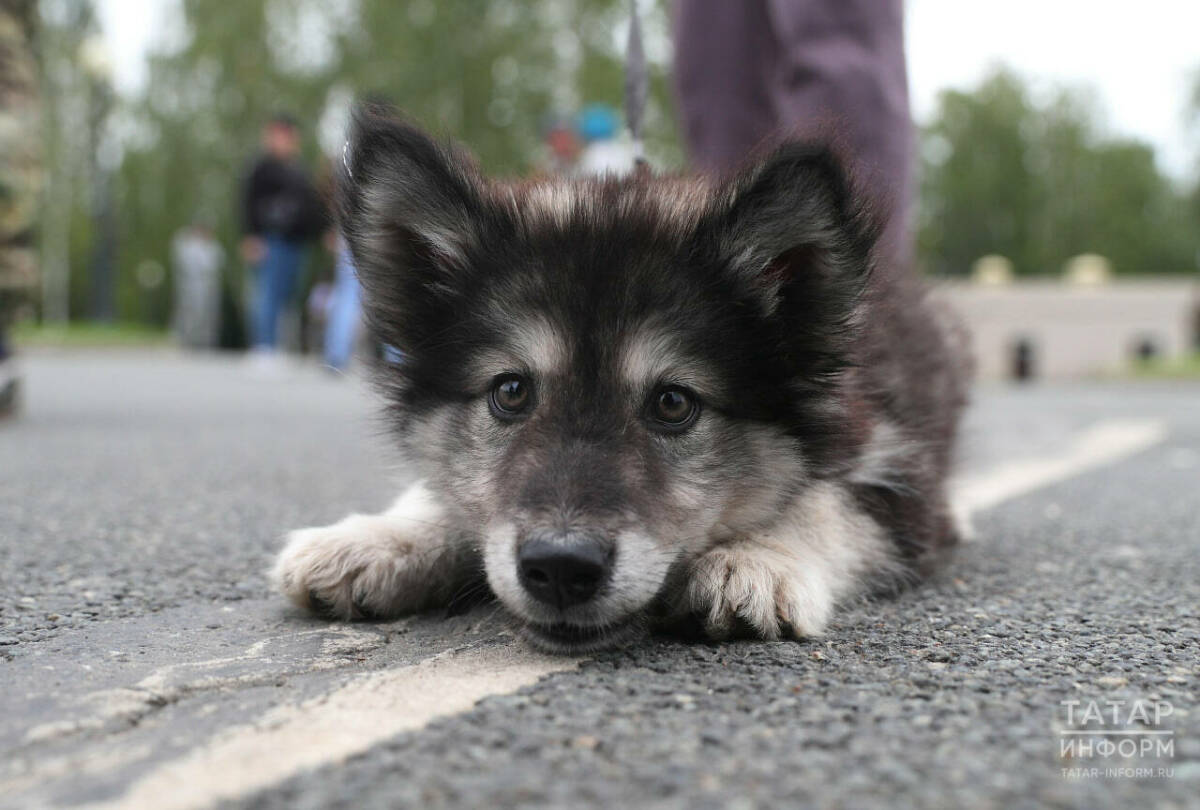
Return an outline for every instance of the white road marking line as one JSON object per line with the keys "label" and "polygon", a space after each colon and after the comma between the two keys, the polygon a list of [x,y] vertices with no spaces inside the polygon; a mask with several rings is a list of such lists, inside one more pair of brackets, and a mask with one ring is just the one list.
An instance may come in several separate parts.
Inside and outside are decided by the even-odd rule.
{"label": "white road marking line", "polygon": [[[27,730],[23,740],[28,743],[43,742],[79,733],[101,729],[110,722],[121,719],[132,722],[184,694],[271,681],[279,677],[281,670],[266,665],[271,662],[267,656],[280,642],[292,643],[306,636],[322,637],[322,649],[319,655],[302,661],[298,673],[334,668],[337,664],[336,657],[344,652],[368,649],[383,643],[380,635],[345,626],[331,625],[265,638],[255,642],[239,655],[169,664],[156,669],[131,686],[108,689],[86,694],[77,699],[78,706],[75,715],[40,724]],[[252,665],[259,668],[234,674],[222,674],[221,669],[234,664]],[[7,782],[0,781],[0,789],[10,787]]]}
{"label": "white road marking line", "polygon": [[578,659],[540,656],[513,645],[493,646],[443,652],[412,666],[364,674],[337,690],[293,706],[280,706],[250,725],[229,729],[186,755],[158,767],[134,783],[124,795],[112,801],[83,806],[88,810],[197,810],[265,788],[308,768],[339,762],[399,733],[421,728],[436,718],[465,711],[485,697],[510,693],[535,682],[545,675],[578,667]]}
{"label": "white road marking line", "polygon": [[1114,420],[1098,422],[1076,435],[1067,450],[1050,455],[1005,462],[985,473],[964,477],[956,483],[952,500],[960,515],[968,516],[982,510],[991,508],[1003,502],[1143,451],[1165,440],[1169,432],[1164,422],[1157,420]]}

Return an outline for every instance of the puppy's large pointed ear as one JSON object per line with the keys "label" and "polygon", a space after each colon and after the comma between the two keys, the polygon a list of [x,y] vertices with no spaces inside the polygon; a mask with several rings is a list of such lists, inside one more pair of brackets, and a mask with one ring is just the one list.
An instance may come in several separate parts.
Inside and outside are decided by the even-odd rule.
{"label": "puppy's large pointed ear", "polygon": [[829,147],[796,142],[785,144],[736,177],[716,201],[714,232],[719,235],[716,250],[725,272],[732,272],[768,316],[786,320],[816,344],[835,339],[852,328],[859,302],[868,282],[878,228],[859,204],[839,160]]}
{"label": "puppy's large pointed ear", "polygon": [[404,348],[421,339],[420,320],[413,315],[440,301],[445,304],[468,284],[469,255],[482,238],[481,229],[486,220],[482,181],[470,159],[438,143],[414,127],[398,119],[388,107],[364,106],[355,112],[339,170],[337,205],[340,226],[348,244],[364,291],[364,309],[379,338]]}

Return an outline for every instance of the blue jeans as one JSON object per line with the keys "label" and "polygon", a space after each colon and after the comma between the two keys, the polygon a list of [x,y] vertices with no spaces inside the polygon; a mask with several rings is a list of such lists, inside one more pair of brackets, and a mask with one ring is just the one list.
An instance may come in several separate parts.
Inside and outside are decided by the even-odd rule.
{"label": "blue jeans", "polygon": [[336,369],[343,370],[348,366],[353,352],[360,322],[360,287],[348,249],[343,246],[339,249],[329,316],[324,337],[324,359],[326,364]]}
{"label": "blue jeans", "polygon": [[278,322],[280,314],[292,296],[300,269],[302,254],[302,245],[274,235],[265,237],[266,252],[256,268],[257,278],[257,288],[252,328],[255,348],[274,349],[278,342]]}

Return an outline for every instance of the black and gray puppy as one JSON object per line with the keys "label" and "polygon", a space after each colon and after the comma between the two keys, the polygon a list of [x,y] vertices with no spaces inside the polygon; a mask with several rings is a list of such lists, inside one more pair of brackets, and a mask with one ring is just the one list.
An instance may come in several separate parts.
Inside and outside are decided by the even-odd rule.
{"label": "black and gray puppy", "polygon": [[804,143],[785,144],[728,182],[641,177],[496,183],[483,179],[465,157],[384,114],[366,111],[357,115],[340,183],[339,215],[362,281],[369,322],[380,339],[403,350],[404,362],[380,370],[400,442],[419,480],[386,512],[292,533],[274,569],[275,581],[294,602],[344,618],[392,616],[443,604],[483,577],[532,644],[569,653],[620,644],[648,627],[682,622],[718,639],[734,633],[770,638],[818,636],[839,602],[926,574],[958,539],[945,491],[968,374],[962,336],[909,272],[873,261],[876,227],[858,203],[830,150]]}

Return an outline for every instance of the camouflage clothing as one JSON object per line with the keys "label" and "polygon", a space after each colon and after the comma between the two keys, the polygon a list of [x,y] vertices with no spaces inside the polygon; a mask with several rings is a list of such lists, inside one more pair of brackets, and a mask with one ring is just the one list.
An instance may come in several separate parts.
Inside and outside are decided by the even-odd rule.
{"label": "camouflage clothing", "polygon": [[[40,114],[37,89],[37,66],[31,45],[35,0],[0,0],[0,310],[13,300],[17,292],[25,292],[35,285],[37,278],[33,230],[38,210],[41,181],[40,148]],[[0,329],[7,313],[0,311]]]}

